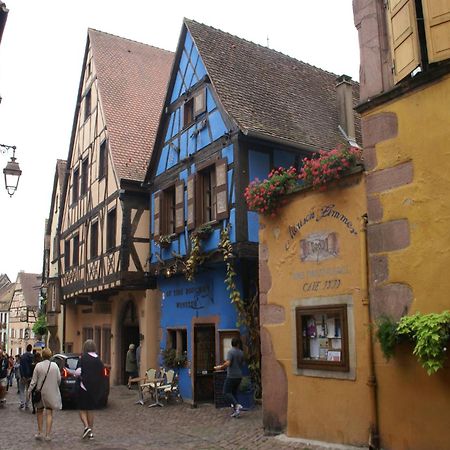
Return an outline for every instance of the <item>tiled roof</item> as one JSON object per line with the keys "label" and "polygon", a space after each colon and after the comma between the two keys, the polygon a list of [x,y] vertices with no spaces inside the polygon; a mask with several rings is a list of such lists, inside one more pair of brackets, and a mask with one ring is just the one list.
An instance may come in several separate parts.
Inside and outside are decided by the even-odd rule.
{"label": "tiled roof", "polygon": [[1,312],[5,312],[9,311],[15,288],[15,283],[8,283],[0,288],[0,310]]}
{"label": "tiled roof", "polygon": [[120,179],[143,181],[155,139],[173,59],[173,53],[171,52],[95,30],[89,29],[88,33],[93,55],[94,66],[96,70],[101,101],[109,134],[109,143],[114,166]]}
{"label": "tiled roof", "polygon": [[16,285],[17,290],[19,283],[23,293],[23,297],[25,302],[28,307],[32,308],[37,309],[39,305],[39,293],[41,285],[41,280],[42,278],[40,274],[34,274],[30,273],[20,272],[18,275]]}
{"label": "tiled roof", "polygon": [[[184,21],[198,49],[212,83],[224,107],[244,133],[251,132],[294,142],[307,148],[316,148],[331,149],[344,140],[338,129],[338,116],[336,90],[335,88],[337,75],[320,69],[263,46],[250,42],[227,33],[185,18]],[[354,82],[354,105],[358,99],[359,84]]]}

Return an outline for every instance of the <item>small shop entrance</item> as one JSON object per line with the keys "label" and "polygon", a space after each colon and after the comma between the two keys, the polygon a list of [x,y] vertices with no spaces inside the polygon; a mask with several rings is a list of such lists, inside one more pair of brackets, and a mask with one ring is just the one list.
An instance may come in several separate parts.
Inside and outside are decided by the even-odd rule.
{"label": "small shop entrance", "polygon": [[215,324],[194,325],[194,402],[214,402],[214,378],[213,378],[215,359]]}
{"label": "small shop entrance", "polygon": [[126,306],[124,312],[122,323],[122,333],[121,346],[122,350],[121,355],[121,375],[122,379],[121,380],[122,384],[127,384],[128,378],[126,374],[125,369],[126,354],[128,350],[130,344],[134,344],[136,349],[139,344],[139,326],[138,319],[134,302],[129,301]]}

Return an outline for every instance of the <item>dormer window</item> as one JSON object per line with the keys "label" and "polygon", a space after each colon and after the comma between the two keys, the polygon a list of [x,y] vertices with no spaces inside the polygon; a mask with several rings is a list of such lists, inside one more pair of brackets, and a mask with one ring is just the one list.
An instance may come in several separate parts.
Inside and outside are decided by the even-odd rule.
{"label": "dormer window", "polygon": [[198,116],[206,111],[206,88],[203,88],[197,92],[190,98],[185,102],[184,107],[184,116],[183,124],[184,128],[185,128],[192,124]]}

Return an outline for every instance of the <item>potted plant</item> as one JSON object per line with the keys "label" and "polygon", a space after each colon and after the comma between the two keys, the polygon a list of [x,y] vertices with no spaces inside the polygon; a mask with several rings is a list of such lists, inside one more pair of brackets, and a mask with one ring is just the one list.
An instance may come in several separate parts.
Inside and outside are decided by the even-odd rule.
{"label": "potted plant", "polygon": [[206,239],[209,237],[213,230],[213,229],[211,225],[212,224],[206,223],[196,229],[194,232],[198,237],[200,239]]}
{"label": "potted plant", "polygon": [[157,245],[158,245],[162,248],[169,248],[172,242],[172,235],[161,235],[158,240]]}
{"label": "potted plant", "polygon": [[325,151],[321,150],[318,157],[306,158],[302,160],[303,165],[300,172],[299,179],[303,181],[306,186],[311,186],[322,191],[326,189],[328,184],[339,179],[347,172],[358,165],[362,163],[362,150],[355,147],[349,147],[340,146],[329,151]]}
{"label": "potted plant", "polygon": [[39,314],[39,315],[36,321],[33,325],[32,329],[35,334],[37,339],[41,339],[43,335],[47,334],[47,323],[46,318],[44,314]]}
{"label": "potted plant", "polygon": [[293,191],[298,185],[298,175],[294,166],[287,169],[280,167],[269,172],[268,178],[261,181],[257,178],[247,186],[244,192],[244,196],[249,210],[255,211],[261,214],[274,217],[281,206],[286,203],[285,195]]}

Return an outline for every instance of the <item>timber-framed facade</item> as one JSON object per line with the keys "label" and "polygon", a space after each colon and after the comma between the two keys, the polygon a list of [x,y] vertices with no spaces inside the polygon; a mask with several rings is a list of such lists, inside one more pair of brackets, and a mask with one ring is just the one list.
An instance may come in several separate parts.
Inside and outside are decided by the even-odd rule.
{"label": "timber-framed facade", "polygon": [[[149,206],[141,186],[153,144],[156,125],[160,113],[172,57],[170,52],[94,30],[89,29],[67,163],[67,173],[62,194],[63,200],[58,230],[59,276],[64,317],[64,351],[80,351],[84,340],[91,337],[96,342],[99,354],[112,368],[112,382],[122,382],[125,376],[124,369],[125,352],[130,343],[138,343],[155,325],[148,315],[157,316],[152,311],[158,304],[151,300],[151,286],[146,275],[148,251]],[[143,361],[155,356],[150,349],[143,353]]]}

